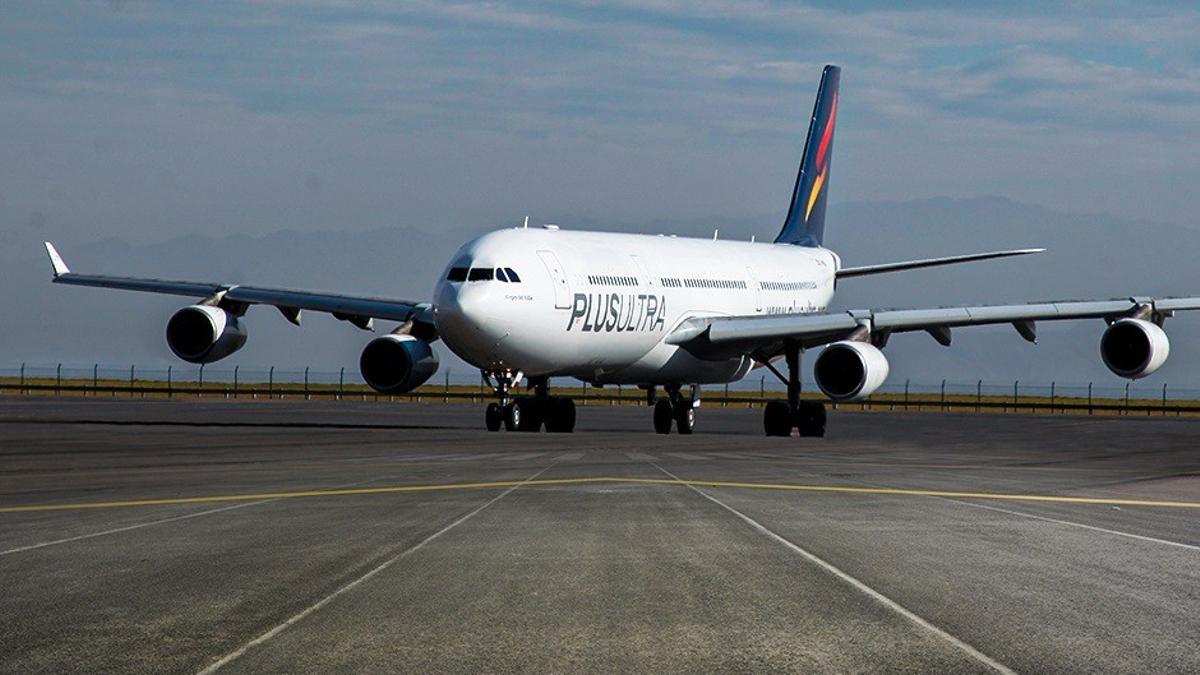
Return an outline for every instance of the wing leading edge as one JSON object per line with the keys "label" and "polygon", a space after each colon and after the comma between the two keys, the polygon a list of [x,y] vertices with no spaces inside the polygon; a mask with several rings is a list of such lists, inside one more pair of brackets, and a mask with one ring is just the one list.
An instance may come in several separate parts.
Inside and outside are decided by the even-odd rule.
{"label": "wing leading edge", "polygon": [[71,272],[53,245],[46,241],[45,246],[52,265],[55,283],[127,290],[193,297],[243,305],[260,304],[276,307],[288,320],[298,324],[301,310],[325,312],[362,328],[370,328],[370,318],[406,321],[428,308],[430,304],[405,300],[288,289],[280,289],[222,283],[182,281],[100,275],[87,275]]}

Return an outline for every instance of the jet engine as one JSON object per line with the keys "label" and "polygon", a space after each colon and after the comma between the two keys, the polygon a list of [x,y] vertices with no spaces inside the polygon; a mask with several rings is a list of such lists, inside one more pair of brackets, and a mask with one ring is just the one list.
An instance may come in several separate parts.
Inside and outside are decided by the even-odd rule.
{"label": "jet engine", "polygon": [[1141,319],[1125,318],[1114,322],[1103,333],[1100,343],[1100,352],[1105,365],[1116,375],[1131,379],[1136,379],[1150,375],[1165,362],[1169,354],[1169,340],[1163,329],[1154,323]]}
{"label": "jet engine", "polygon": [[169,320],[166,330],[166,339],[169,347],[176,356],[191,363],[211,363],[230,355],[242,347],[247,339],[247,333],[239,318],[219,307],[204,305],[194,305],[179,310]]}
{"label": "jet engine", "polygon": [[428,341],[406,334],[389,334],[375,339],[367,344],[360,357],[360,371],[365,382],[378,392],[389,394],[400,394],[413,390],[431,378],[438,368],[439,360]]}
{"label": "jet engine", "polygon": [[889,364],[883,353],[876,347],[869,343],[854,341],[839,341],[826,346],[816,360],[814,371],[817,385],[830,399],[841,401],[867,397],[881,386],[889,374]]}

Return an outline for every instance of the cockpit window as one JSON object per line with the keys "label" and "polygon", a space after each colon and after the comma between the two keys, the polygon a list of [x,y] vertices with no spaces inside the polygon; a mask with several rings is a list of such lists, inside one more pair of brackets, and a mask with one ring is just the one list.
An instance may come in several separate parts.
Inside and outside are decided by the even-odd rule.
{"label": "cockpit window", "polygon": [[508,282],[509,280],[503,268],[496,268],[496,279],[502,282]]}
{"label": "cockpit window", "polygon": [[449,271],[447,278],[448,281],[461,282],[466,280],[468,272],[468,268],[464,267],[452,267]]}
{"label": "cockpit window", "polygon": [[494,276],[494,268],[471,268],[468,274],[467,281],[481,281],[492,280]]}
{"label": "cockpit window", "polygon": [[521,281],[519,277],[515,271],[511,268],[504,268],[507,275],[509,281],[517,283]]}

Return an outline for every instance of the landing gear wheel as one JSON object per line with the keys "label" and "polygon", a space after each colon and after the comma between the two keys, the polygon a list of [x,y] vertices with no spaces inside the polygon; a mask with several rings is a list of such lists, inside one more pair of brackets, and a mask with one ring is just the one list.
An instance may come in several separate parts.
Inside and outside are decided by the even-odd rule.
{"label": "landing gear wheel", "polygon": [[796,424],[802,437],[824,437],[827,417],[824,404],[812,401],[801,401],[796,415]]}
{"label": "landing gear wheel", "polygon": [[487,406],[485,414],[485,421],[487,430],[491,432],[498,431],[502,425],[504,416],[501,406],[497,403],[492,402]]}
{"label": "landing gear wheel", "polygon": [[682,435],[689,435],[693,433],[695,422],[695,409],[691,399],[681,399],[676,403],[675,417],[678,433]]}
{"label": "landing gear wheel", "polygon": [[771,401],[765,406],[763,419],[765,435],[773,437],[789,437],[793,426],[792,417],[786,403],[779,401]]}
{"label": "landing gear wheel", "polygon": [[516,415],[515,430],[525,432],[538,432],[541,428],[543,413],[543,406],[541,401],[528,397],[520,397],[512,403],[513,412],[509,416]]}
{"label": "landing gear wheel", "polygon": [[672,406],[670,401],[666,399],[660,399],[655,403],[653,416],[655,432],[659,434],[669,434],[671,429],[673,414]]}
{"label": "landing gear wheel", "polygon": [[519,430],[523,421],[524,412],[522,408],[515,401],[504,407],[504,422],[505,430],[510,432]]}
{"label": "landing gear wheel", "polygon": [[546,431],[553,433],[572,433],[575,427],[576,417],[575,405],[571,398],[552,398],[547,401],[544,423]]}

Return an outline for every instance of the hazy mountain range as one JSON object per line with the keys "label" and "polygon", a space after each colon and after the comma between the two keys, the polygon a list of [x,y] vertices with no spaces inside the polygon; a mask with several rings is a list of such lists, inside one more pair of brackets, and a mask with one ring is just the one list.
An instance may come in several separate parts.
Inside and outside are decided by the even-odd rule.
{"label": "hazy mountain range", "polygon": [[[1200,230],[1165,224],[1057,212],[996,197],[843,203],[831,206],[825,243],[851,265],[1016,247],[1045,246],[1048,252],[1026,258],[848,280],[840,284],[836,308],[989,304],[1054,299],[1125,297],[1132,294],[1200,295],[1200,276],[1193,261],[1200,248]],[[150,245],[102,237],[88,243],[58,242],[65,259],[77,271],[290,286],[428,299],[436,277],[455,249],[470,237],[500,224],[474,227],[392,227],[367,231],[277,232],[263,237],[189,235]],[[163,340],[165,321],[184,299],[50,285],[48,264],[39,244],[44,232],[33,226],[3,236],[4,293],[0,298],[5,323],[0,331],[0,369],[35,363],[166,365],[174,361]],[[1026,344],[1010,326],[955,330],[953,348],[942,348],[924,333],[896,336],[888,347],[894,381],[998,381],[1120,383],[1100,362],[1096,345],[1104,324],[1099,321],[1040,326],[1040,345]],[[248,314],[250,337],[247,347],[220,366],[338,369],[356,370],[358,352],[369,336],[347,324],[316,314],[305,315],[302,329],[291,326],[271,308],[257,307]],[[782,216],[773,213],[720,222],[656,222],[640,225],[573,220],[566,215],[549,220],[567,228],[659,232],[708,237],[719,227],[721,238],[772,239]],[[1168,364],[1147,382],[1200,387],[1200,316],[1181,315],[1167,322],[1173,352]],[[459,380],[469,376],[468,368],[443,350],[444,361]]]}

